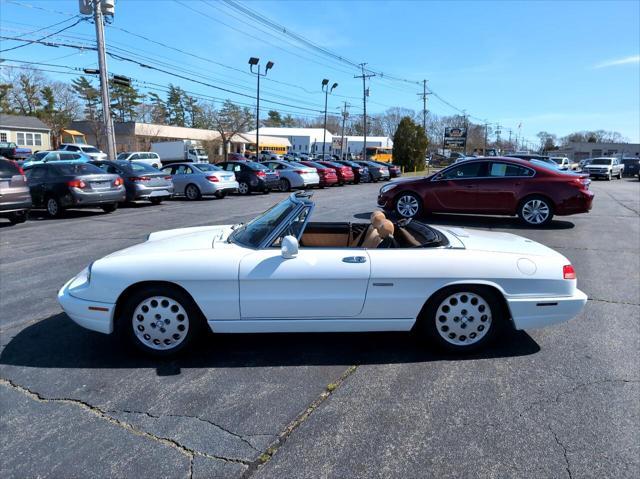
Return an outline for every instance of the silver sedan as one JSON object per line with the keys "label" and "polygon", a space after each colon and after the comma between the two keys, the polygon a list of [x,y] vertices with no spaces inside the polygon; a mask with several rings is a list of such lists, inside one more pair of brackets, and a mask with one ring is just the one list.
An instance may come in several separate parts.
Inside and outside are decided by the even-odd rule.
{"label": "silver sedan", "polygon": [[204,163],[195,163],[186,162],[182,163],[173,163],[162,168],[162,171],[172,176],[174,187],[174,194],[179,195],[183,195],[189,200],[197,200],[206,195],[213,195],[219,198],[223,198],[229,193],[236,192],[238,188],[238,183],[233,172],[228,172],[212,164]]}
{"label": "silver sedan", "polygon": [[316,169],[291,161],[267,161],[262,163],[280,174],[280,191],[289,191],[293,188],[300,188],[315,187],[319,186],[319,176]]}

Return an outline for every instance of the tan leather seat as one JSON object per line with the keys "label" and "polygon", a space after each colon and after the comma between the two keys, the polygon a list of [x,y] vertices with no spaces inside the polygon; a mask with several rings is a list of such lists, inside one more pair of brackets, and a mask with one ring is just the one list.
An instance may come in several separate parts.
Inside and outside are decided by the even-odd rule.
{"label": "tan leather seat", "polygon": [[365,244],[366,242],[371,243],[375,240],[373,240],[377,235],[377,227],[386,219],[385,214],[381,211],[377,210],[371,213],[370,220],[370,225],[361,233],[353,238],[349,243],[349,247],[366,247]]}
{"label": "tan leather seat", "polygon": [[379,235],[382,240],[386,239],[390,237],[392,238],[395,231],[395,226],[390,220],[386,219],[379,223],[376,229]]}

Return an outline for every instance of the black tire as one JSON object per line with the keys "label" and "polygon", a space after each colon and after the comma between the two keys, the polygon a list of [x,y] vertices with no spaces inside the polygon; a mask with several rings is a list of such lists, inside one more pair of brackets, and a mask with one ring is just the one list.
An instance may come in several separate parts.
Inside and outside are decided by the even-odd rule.
{"label": "black tire", "polygon": [[611,172],[609,172],[606,177],[607,182],[608,181],[611,181],[612,180],[612,176]]}
{"label": "black tire", "polygon": [[20,211],[22,212],[17,212],[13,213],[8,217],[9,221],[13,224],[18,224],[26,222],[28,216],[27,211]]}
{"label": "black tire", "polygon": [[270,193],[271,191],[271,189],[270,188],[266,188],[261,192],[265,195]]}
{"label": "black tire", "polygon": [[473,285],[458,285],[445,288],[435,293],[424,306],[419,316],[415,329],[418,334],[428,339],[431,344],[435,344],[442,350],[453,352],[459,354],[464,354],[478,350],[489,344],[499,336],[508,320],[508,316],[503,303],[497,292],[489,287]]}
{"label": "black tire", "polygon": [[[534,196],[525,197],[520,203],[518,207],[517,214],[523,222],[530,226],[544,226],[552,221],[554,214],[554,207],[550,200],[542,196]],[[534,212],[537,210],[539,215]]]}
{"label": "black tire", "polygon": [[291,191],[291,186],[289,180],[285,178],[281,178],[280,180],[279,189],[281,192],[287,192]]}
{"label": "black tire", "polygon": [[620,181],[623,177],[623,172],[621,171],[620,170],[617,177]]}
{"label": "black tire", "polygon": [[404,192],[397,195],[394,202],[394,211],[403,218],[409,218],[420,217],[423,213],[424,208],[422,199],[417,194],[410,192]]}
{"label": "black tire", "polygon": [[150,198],[149,201],[150,201],[152,205],[158,205],[162,203],[163,199],[164,198],[160,198],[156,197],[154,198]]}
{"label": "black tire", "polygon": [[215,195],[216,198],[220,199],[224,199],[227,195],[227,193],[225,192],[216,192]]}
{"label": "black tire", "polygon": [[111,203],[113,204],[108,204],[100,206],[105,213],[111,213],[117,210],[118,206],[118,204],[116,203]]}
{"label": "black tire", "polygon": [[45,203],[45,207],[47,211],[48,216],[52,218],[59,218],[64,216],[65,211],[58,198],[51,196],[46,199]]}
{"label": "black tire", "polygon": [[241,195],[249,195],[251,192],[250,186],[247,182],[241,181],[240,183],[239,181],[238,193]]}
{"label": "black tire", "polygon": [[[177,354],[189,346],[196,338],[200,337],[206,323],[201,312],[191,297],[180,289],[161,285],[151,285],[139,289],[129,296],[119,310],[119,316],[117,320],[117,334],[138,349],[151,356],[158,357],[165,357]],[[158,344],[152,347],[154,340],[151,334],[159,336],[163,335],[176,346]],[[164,308],[160,301],[156,301],[157,313],[153,314],[152,298],[166,298],[169,306]],[[141,306],[144,302],[148,303],[147,309],[148,317]],[[172,312],[173,304],[178,304],[177,314]],[[178,338],[170,336],[171,332],[169,328],[173,328]],[[148,340],[138,336],[148,335],[145,331],[149,331]],[[167,328],[163,333],[161,328]]]}
{"label": "black tire", "polygon": [[197,185],[193,184],[188,184],[185,188],[185,196],[187,200],[192,201],[200,200],[202,196],[202,194],[200,190]]}

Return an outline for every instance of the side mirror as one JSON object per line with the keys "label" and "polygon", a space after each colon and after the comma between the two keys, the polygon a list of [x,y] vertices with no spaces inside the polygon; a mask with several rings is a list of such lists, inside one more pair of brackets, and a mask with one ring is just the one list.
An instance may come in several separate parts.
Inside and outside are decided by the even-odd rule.
{"label": "side mirror", "polygon": [[283,258],[288,259],[294,258],[298,253],[298,241],[294,236],[288,235],[283,238],[281,246],[281,254]]}

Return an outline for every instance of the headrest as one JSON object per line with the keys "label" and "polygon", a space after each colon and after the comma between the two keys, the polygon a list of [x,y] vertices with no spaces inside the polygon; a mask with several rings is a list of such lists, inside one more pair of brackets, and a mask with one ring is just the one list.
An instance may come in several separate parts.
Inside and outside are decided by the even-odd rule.
{"label": "headrest", "polygon": [[370,217],[370,220],[372,224],[377,217],[382,217],[380,218],[384,219],[386,218],[385,214],[381,211],[380,210],[377,210],[373,211]]}
{"label": "headrest", "polygon": [[394,225],[393,224],[390,220],[386,219],[385,219],[377,229],[378,233],[382,239],[384,239],[390,236],[393,236],[395,229]]}
{"label": "headrest", "polygon": [[386,218],[383,212],[379,211],[374,211],[371,216],[371,223],[373,227],[377,229],[382,223],[382,222],[386,220]]}

